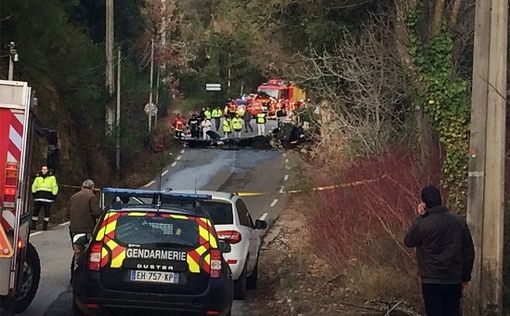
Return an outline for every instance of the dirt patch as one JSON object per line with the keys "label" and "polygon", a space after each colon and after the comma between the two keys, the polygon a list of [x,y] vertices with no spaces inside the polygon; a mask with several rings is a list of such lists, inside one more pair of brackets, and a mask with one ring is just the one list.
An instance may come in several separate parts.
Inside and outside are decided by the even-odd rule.
{"label": "dirt patch", "polygon": [[[289,203],[272,228],[272,233],[277,233],[276,238],[263,246],[260,267],[260,280],[259,289],[249,304],[256,310],[265,310],[261,315],[301,315],[305,316],[324,315],[418,315],[407,308],[408,304],[400,300],[377,297],[377,293],[371,293],[368,289],[384,286],[396,286],[400,280],[395,280],[395,284],[388,284],[388,275],[394,275],[396,271],[387,271],[388,268],[366,267],[353,263],[347,263],[343,266],[333,266],[318,256],[310,241],[310,233],[307,228],[307,214],[303,214],[300,207],[303,203],[303,197],[296,196]],[[401,285],[401,291],[406,291],[409,286]],[[394,297],[393,293],[389,293],[388,297]]]}

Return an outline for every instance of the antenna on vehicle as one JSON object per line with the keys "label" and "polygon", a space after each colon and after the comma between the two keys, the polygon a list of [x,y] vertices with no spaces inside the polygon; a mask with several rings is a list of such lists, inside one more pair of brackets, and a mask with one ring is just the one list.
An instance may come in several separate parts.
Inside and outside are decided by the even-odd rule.
{"label": "antenna on vehicle", "polygon": [[197,178],[195,178],[195,194],[197,194]]}

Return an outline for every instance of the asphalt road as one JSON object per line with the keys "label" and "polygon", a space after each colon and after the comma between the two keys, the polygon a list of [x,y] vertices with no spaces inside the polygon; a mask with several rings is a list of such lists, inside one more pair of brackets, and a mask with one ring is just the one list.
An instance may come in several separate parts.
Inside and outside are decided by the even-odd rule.
{"label": "asphalt road", "polygon": [[[162,175],[146,186],[148,189],[157,187],[179,189],[200,189],[217,190],[231,192],[270,192],[271,194],[253,197],[246,197],[245,200],[254,218],[258,218],[264,215],[270,223],[276,218],[285,202],[285,196],[278,194],[289,178],[289,169],[284,155],[276,151],[237,150],[239,151],[195,149],[182,149],[176,156],[175,162],[162,171]],[[31,241],[39,252],[42,273],[40,287],[32,304],[21,316],[72,316],[71,305],[72,292],[69,286],[69,269],[72,253],[69,240],[68,225],[64,224],[45,232],[36,232],[32,234]],[[243,302],[235,301],[232,315],[258,316],[264,313],[252,309],[248,309]],[[260,287],[257,291],[265,291]]]}

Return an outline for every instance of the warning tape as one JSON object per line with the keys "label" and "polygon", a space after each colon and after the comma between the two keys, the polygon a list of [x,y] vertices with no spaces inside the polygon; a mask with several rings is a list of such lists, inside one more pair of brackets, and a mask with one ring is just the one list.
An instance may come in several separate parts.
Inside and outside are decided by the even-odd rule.
{"label": "warning tape", "polygon": [[[336,189],[341,188],[351,187],[360,185],[367,184],[382,180],[388,176],[386,174],[378,178],[365,180],[357,181],[349,183],[338,184],[326,186],[316,187],[306,190],[295,190],[279,191],[278,194],[292,194],[312,192],[316,192]],[[257,196],[270,195],[274,195],[274,192],[238,192],[237,195],[244,197]]]}

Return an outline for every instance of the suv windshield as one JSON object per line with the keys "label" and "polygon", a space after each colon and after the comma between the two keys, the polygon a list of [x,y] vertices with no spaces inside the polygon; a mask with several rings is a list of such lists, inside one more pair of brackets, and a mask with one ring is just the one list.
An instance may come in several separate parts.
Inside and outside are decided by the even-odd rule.
{"label": "suv windshield", "polygon": [[165,247],[173,245],[194,247],[199,245],[199,235],[197,223],[193,220],[178,219],[156,216],[152,217],[140,216],[120,216],[117,222],[116,229],[116,239],[119,243],[126,244],[148,245]]}
{"label": "suv windshield", "polygon": [[[201,209],[207,212],[211,219],[214,225],[222,225],[233,224],[233,219],[232,206],[229,202],[217,201],[204,201],[200,202]],[[193,204],[188,201],[163,201],[165,208],[176,208],[191,211],[193,210]]]}

